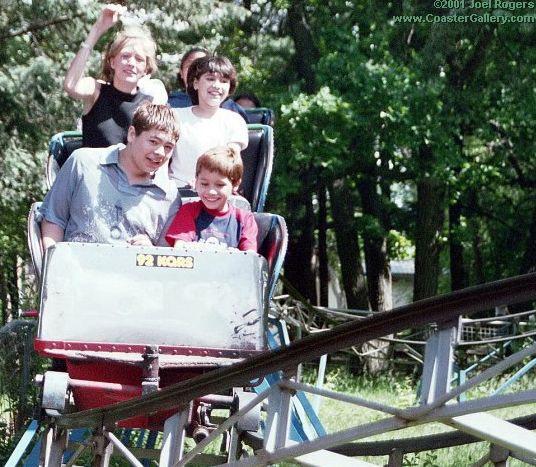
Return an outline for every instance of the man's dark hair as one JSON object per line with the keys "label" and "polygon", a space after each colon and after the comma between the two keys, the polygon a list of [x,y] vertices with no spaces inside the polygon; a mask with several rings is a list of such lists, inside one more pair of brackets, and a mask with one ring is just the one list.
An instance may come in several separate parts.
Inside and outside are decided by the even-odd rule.
{"label": "man's dark hair", "polygon": [[154,129],[168,133],[173,141],[178,141],[179,137],[179,125],[172,110],[168,105],[162,104],[153,104],[147,101],[140,105],[134,113],[131,125],[134,127],[136,135],[140,135],[142,132]]}

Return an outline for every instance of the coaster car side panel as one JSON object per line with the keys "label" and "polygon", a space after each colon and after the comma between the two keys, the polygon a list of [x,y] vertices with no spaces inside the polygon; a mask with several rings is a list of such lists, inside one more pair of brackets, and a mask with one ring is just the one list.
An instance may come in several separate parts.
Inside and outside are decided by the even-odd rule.
{"label": "coaster car side panel", "polygon": [[[256,253],[233,250],[215,250],[208,246],[194,245],[180,249],[63,242],[48,249],[44,259],[39,327],[35,347],[41,354],[65,361],[76,410],[84,410],[114,403],[136,396],[148,385],[153,390],[191,378],[217,366],[227,365],[264,350],[268,302],[267,278],[268,270],[266,259]],[[121,426],[159,428],[170,411],[122,421]],[[148,365],[148,357],[155,359]]]}
{"label": "coaster car side panel", "polygon": [[260,350],[264,348],[264,325],[266,318],[266,265],[263,257],[251,252],[198,250],[139,247],[65,242],[47,250],[44,269],[38,340],[71,343],[97,343],[154,345],[198,348]]}

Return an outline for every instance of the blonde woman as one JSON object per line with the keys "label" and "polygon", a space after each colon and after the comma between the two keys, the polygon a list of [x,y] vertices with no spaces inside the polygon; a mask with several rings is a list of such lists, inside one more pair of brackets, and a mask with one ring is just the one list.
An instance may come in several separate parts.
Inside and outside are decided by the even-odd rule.
{"label": "blonde woman", "polygon": [[156,104],[167,103],[167,94],[161,81],[149,78],[156,69],[156,45],[148,32],[140,28],[131,28],[118,32],[113,41],[106,46],[100,79],[84,75],[86,66],[90,53],[101,36],[118,22],[126,12],[126,7],[115,4],[109,4],[104,7],[99,17],[91,29],[86,39],[81,45],[64,79],[64,88],[69,96],[83,101],[82,130],[84,147],[107,147],[114,144],[126,142],[128,128],[131,123],[134,112],[143,101],[151,101]]}

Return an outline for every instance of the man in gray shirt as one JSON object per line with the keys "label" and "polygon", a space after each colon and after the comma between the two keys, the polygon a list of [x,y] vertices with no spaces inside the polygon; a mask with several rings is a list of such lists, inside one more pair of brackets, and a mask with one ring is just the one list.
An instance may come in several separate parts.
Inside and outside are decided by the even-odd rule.
{"label": "man in gray shirt", "polygon": [[101,243],[127,242],[134,245],[167,245],[163,237],[181,203],[176,184],[168,179],[167,165],[179,136],[178,126],[171,109],[166,106],[147,103],[140,106],[134,114],[132,124],[128,130],[127,145],[119,144],[105,148],[82,148],[74,152],[63,165],[52,187],[46,196],[40,209],[42,216],[41,231],[44,249],[58,242],[67,241]]}

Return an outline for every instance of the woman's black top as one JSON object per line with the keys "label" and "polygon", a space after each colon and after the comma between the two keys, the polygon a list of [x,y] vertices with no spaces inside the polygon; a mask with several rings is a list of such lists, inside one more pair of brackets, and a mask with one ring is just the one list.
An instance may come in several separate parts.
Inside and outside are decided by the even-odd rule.
{"label": "woman's black top", "polygon": [[133,94],[125,93],[118,90],[111,84],[102,82],[99,97],[87,114],[82,116],[82,138],[84,147],[107,147],[114,144],[127,142],[127,132],[132,120],[134,112],[141,103],[145,101],[152,101],[152,97],[140,92]]}

